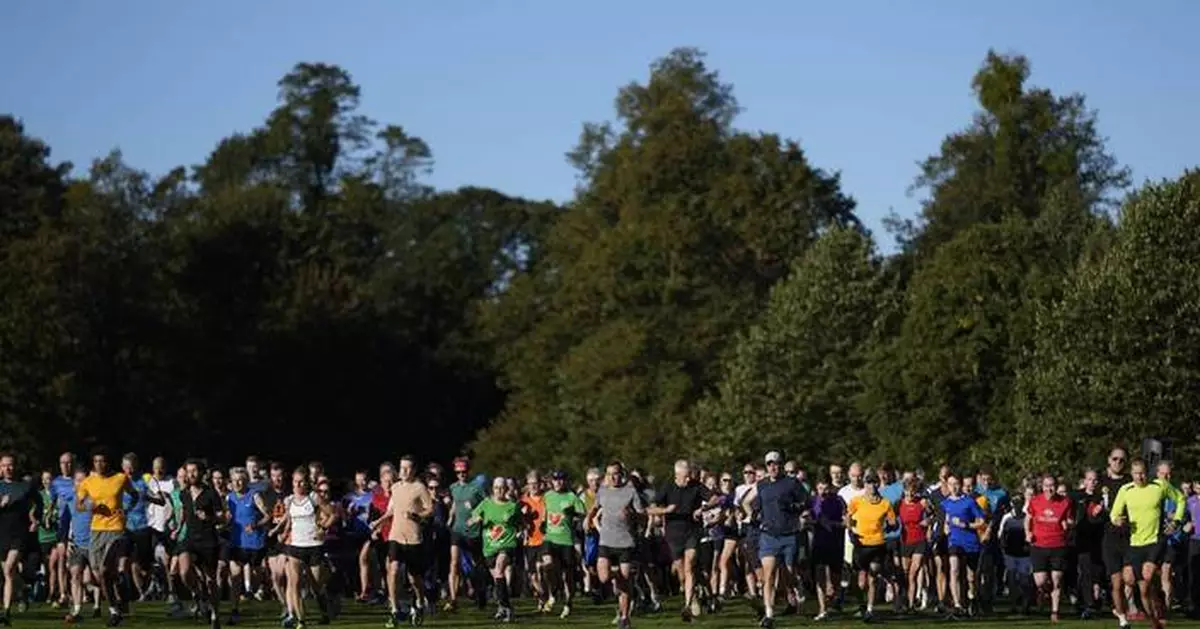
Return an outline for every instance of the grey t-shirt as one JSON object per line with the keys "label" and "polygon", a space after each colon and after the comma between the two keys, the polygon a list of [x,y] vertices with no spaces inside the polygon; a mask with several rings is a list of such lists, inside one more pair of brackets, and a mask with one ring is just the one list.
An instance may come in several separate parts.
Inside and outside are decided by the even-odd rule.
{"label": "grey t-shirt", "polygon": [[630,516],[631,512],[640,514],[645,512],[645,501],[632,485],[628,484],[621,487],[602,487],[597,491],[596,504],[600,507],[599,538],[599,546],[618,549],[631,548],[635,546],[635,523]]}

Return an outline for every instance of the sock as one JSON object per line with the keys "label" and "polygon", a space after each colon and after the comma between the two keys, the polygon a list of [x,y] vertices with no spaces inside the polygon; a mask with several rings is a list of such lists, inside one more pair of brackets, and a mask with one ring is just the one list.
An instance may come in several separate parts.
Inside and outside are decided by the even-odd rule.
{"label": "sock", "polygon": [[511,607],[511,604],[508,583],[503,577],[495,580],[496,592],[499,606],[506,609]]}

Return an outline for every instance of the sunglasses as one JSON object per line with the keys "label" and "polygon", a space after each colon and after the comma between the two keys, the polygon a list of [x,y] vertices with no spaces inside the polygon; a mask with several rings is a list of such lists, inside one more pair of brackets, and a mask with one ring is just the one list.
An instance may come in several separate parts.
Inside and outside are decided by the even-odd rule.
{"label": "sunglasses", "polygon": [[732,478],[722,478],[721,477],[720,482],[725,483],[730,483],[732,482]]}
{"label": "sunglasses", "polygon": [[1125,462],[1125,458],[1121,457],[1110,457],[1110,461],[1112,462],[1121,463]]}
{"label": "sunglasses", "polygon": [[748,469],[741,472],[745,475],[751,475],[755,474],[755,470],[751,469]]}

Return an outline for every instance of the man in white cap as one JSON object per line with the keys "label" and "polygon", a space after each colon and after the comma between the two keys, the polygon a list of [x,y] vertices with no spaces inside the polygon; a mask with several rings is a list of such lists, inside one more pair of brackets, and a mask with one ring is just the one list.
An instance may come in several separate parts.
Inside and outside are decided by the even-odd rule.
{"label": "man in white cap", "polygon": [[[763,589],[763,613],[759,626],[769,629],[774,626],[774,606],[777,578],[785,591],[789,591],[795,581],[793,571],[797,554],[801,519],[808,503],[807,493],[795,477],[782,474],[782,455],[776,451],[771,451],[765,456],[766,476],[751,489],[743,499],[740,507],[747,513],[751,512],[754,500],[758,500],[760,518],[759,557],[762,565]],[[777,566],[782,561],[785,570],[777,571]]]}

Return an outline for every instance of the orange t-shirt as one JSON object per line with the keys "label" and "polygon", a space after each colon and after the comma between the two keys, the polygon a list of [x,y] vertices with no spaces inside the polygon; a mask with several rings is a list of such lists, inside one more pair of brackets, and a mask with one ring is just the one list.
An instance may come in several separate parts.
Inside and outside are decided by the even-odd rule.
{"label": "orange t-shirt", "polygon": [[546,510],[544,496],[540,495],[534,496],[526,495],[521,500],[523,511],[527,511],[526,521],[531,523],[531,528],[526,539],[525,546],[530,547],[541,546],[544,542],[544,531],[546,515]]}
{"label": "orange t-shirt", "polygon": [[874,504],[864,496],[860,496],[851,500],[847,512],[854,520],[854,531],[858,536],[862,546],[873,547],[885,544],[885,527],[886,521],[895,521],[895,513],[889,501],[881,497]]}

